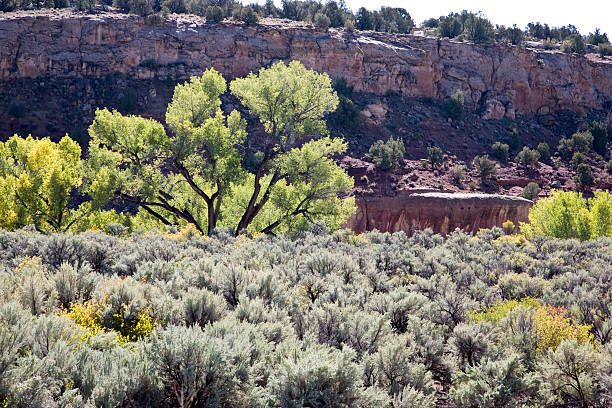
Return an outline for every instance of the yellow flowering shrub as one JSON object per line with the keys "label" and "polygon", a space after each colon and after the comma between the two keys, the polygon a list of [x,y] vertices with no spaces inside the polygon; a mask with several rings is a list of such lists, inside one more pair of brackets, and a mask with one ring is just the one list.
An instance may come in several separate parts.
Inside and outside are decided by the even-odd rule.
{"label": "yellow flowering shrub", "polygon": [[545,305],[538,308],[535,313],[534,317],[536,322],[537,334],[537,352],[541,353],[550,349],[555,350],[563,340],[574,339],[580,344],[591,343],[594,336],[590,332],[591,325],[579,325],[572,322],[570,318],[566,317],[566,311],[564,308]]}
{"label": "yellow flowering shrub", "polygon": [[105,330],[100,321],[101,311],[101,307],[96,301],[88,301],[88,302],[71,304],[69,309],[62,311],[62,314],[70,319],[84,329],[83,334],[81,337],[81,342],[85,342],[87,338]]}
{"label": "yellow flowering shrub", "polygon": [[537,299],[526,297],[518,301],[516,300],[498,301],[492,306],[479,311],[472,311],[470,318],[474,322],[488,321],[498,323],[514,309],[520,307],[531,308],[534,312],[533,317],[534,317],[537,340],[536,352],[540,355],[550,349],[555,350],[558,345],[564,340],[576,340],[579,344],[592,343],[594,337],[590,332],[591,326],[587,325],[582,325],[572,322],[570,318],[566,316],[566,308],[541,304]]}
{"label": "yellow flowering shrub", "polygon": [[192,224],[187,224],[182,227],[179,231],[175,233],[171,233],[167,234],[167,238],[174,239],[180,241],[187,241],[193,238],[209,239],[210,238],[201,234],[196,227]]}
{"label": "yellow flowering shrub", "polygon": [[102,312],[106,306],[106,301],[98,302],[94,300],[79,304],[72,304],[69,308],[61,313],[86,330],[80,341],[84,341],[89,337],[94,335],[102,331],[108,331],[116,333],[119,344],[123,344],[143,338],[149,337],[156,325],[155,321],[150,315],[149,310],[143,310],[138,314],[138,318],[131,322],[126,322],[122,309],[113,314],[112,319],[104,324],[102,317]]}
{"label": "yellow flowering shrub", "polygon": [[472,311],[470,316],[472,321],[476,322],[487,321],[498,323],[510,312],[517,307],[529,307],[537,310],[540,306],[540,302],[536,299],[525,297],[524,299],[518,300],[497,301],[493,306],[486,308],[480,311]]}
{"label": "yellow flowering shrub", "polygon": [[504,244],[515,245],[521,247],[531,245],[527,239],[524,235],[520,234],[514,234],[512,235],[504,235],[499,237],[492,241],[493,244],[500,246]]}

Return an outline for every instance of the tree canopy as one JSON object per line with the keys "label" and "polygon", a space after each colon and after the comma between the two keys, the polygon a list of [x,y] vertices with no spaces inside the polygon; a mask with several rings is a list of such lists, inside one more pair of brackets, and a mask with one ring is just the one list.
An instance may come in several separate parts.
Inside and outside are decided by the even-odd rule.
{"label": "tree canopy", "polygon": [[236,234],[247,231],[276,232],[294,228],[303,228],[311,221],[322,220],[336,229],[354,209],[351,198],[339,198],[350,193],[354,181],[331,159],[334,155],[344,152],[347,147],[343,140],[329,136],[323,115],[335,111],[338,101],[327,74],[320,74],[306,68],[300,62],[280,63],[232,82],[230,86],[231,91],[261,124],[265,135],[255,143],[247,143],[246,122],[236,109],[226,115],[221,109],[221,96],[227,89],[226,80],[212,68],[176,87],[166,113],[167,130],[155,120],[134,116],[125,116],[115,111],[98,110],[89,131],[91,138],[87,190],[96,204],[115,198],[137,205],[149,215],[165,225],[191,223],[201,232],[210,233],[216,227],[231,227]]}
{"label": "tree canopy", "polygon": [[49,138],[35,139],[31,137],[23,138],[14,136],[4,143],[0,143],[0,193],[3,198],[0,202],[0,227],[13,229],[32,224],[39,230],[66,231],[78,218],[77,210],[70,208],[73,193],[81,186],[82,181],[81,172],[83,164],[81,160],[81,150],[78,144],[66,136],[57,143],[52,142]]}
{"label": "tree canopy", "polygon": [[534,234],[565,239],[576,238],[580,240],[586,240],[601,237],[612,236],[612,197],[608,191],[596,191],[593,198],[585,199],[580,192],[571,192],[553,191],[551,197],[537,201],[530,211],[529,216],[530,224],[522,224],[521,230],[528,234]]}

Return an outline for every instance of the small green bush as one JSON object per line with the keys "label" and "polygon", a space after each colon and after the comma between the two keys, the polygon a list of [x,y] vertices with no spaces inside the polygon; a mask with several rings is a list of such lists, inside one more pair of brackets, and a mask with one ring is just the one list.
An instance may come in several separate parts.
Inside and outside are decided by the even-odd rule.
{"label": "small green bush", "polygon": [[315,14],[314,19],[314,25],[318,28],[328,29],[331,25],[331,21],[329,17],[324,14],[320,12],[319,12]]}
{"label": "small green bush", "polygon": [[609,44],[611,43],[600,43],[597,47],[597,51],[601,58],[603,59],[604,57],[612,55],[612,45]]}
{"label": "small green bush", "polygon": [[347,19],[344,25],[344,30],[349,33],[353,33],[355,30],[355,24],[353,20],[349,19]]}
{"label": "small green bush", "polygon": [[599,28],[596,28],[594,32],[589,34],[587,37],[587,43],[589,44],[596,45],[596,46],[603,43],[609,43],[609,40],[606,32],[602,34]]}
{"label": "small green bush", "polygon": [[586,155],[580,152],[575,152],[577,153],[574,153],[571,160],[570,159],[570,164],[573,169],[576,170],[579,165],[585,163],[587,163],[587,159]]}
{"label": "small green bush", "polygon": [[562,47],[562,51],[566,53],[575,53],[583,55],[586,54],[586,47],[584,39],[580,34],[572,34],[569,39],[563,41]]}
{"label": "small green bush", "polygon": [[503,143],[499,142],[495,142],[492,146],[492,155],[497,159],[503,162],[507,161],[509,152],[509,148],[508,144]]}
{"label": "small green bush", "polygon": [[253,26],[259,23],[259,17],[258,15],[251,6],[247,6],[241,10],[239,20],[244,23],[248,26]]}
{"label": "small green bush", "polygon": [[526,185],[521,194],[521,197],[528,199],[535,202],[541,190],[540,186],[536,183],[535,182],[531,182]]}
{"label": "small green bush", "polygon": [[468,40],[469,40],[475,43],[484,43],[493,41],[494,37],[494,29],[492,23],[480,13],[469,13],[464,23],[464,32]]}
{"label": "small green bush", "polygon": [[444,152],[438,147],[433,146],[435,147],[428,147],[427,150],[429,163],[430,163],[432,168],[433,168],[439,165],[443,161],[444,157]]}
{"label": "small green bush", "polygon": [[560,140],[558,148],[559,152],[564,155],[568,156],[576,152],[580,152],[585,154],[589,152],[593,145],[594,138],[590,131],[586,131],[584,132],[577,132],[572,135],[571,138],[564,138]]}
{"label": "small green bush", "polygon": [[540,155],[540,160],[545,163],[549,162],[551,155],[550,148],[549,146],[546,142],[538,143],[537,150]]}
{"label": "small green bush", "polygon": [[602,122],[594,121],[590,129],[590,133],[591,133],[593,137],[592,147],[595,152],[603,156],[606,154],[606,150],[608,141],[608,131],[606,125]]}
{"label": "small green bush", "polygon": [[224,17],[223,9],[220,6],[216,5],[214,6],[209,6],[207,7],[205,17],[207,22],[216,23],[218,23],[222,21]]}
{"label": "small green bush", "polygon": [[520,146],[520,142],[518,129],[513,129],[513,130],[508,139],[508,144],[511,150],[514,151],[518,150]]}
{"label": "small green bush", "polygon": [[438,26],[438,32],[441,37],[450,38],[454,38],[460,35],[462,31],[462,27],[460,22],[452,16],[446,16],[448,17],[442,18]]}
{"label": "small green bush", "polygon": [[[162,10],[163,10],[168,13],[186,13],[187,9],[186,0],[164,0],[162,3]],[[135,0],[126,0],[129,2]]]}
{"label": "small green bush", "polygon": [[519,28],[515,25],[511,28],[506,28],[502,30],[497,30],[501,33],[502,38],[514,45],[520,45],[524,42],[525,38],[525,33]]}
{"label": "small green bush", "polygon": [[340,93],[339,98],[339,102],[338,106],[334,112],[330,115],[330,119],[334,122],[342,126],[354,129],[358,127],[360,123],[360,112],[356,105],[354,104],[352,100]]}
{"label": "small green bush", "polygon": [[449,171],[449,172],[454,184],[459,185],[464,177],[465,177],[466,171],[466,167],[463,165],[454,165]]}
{"label": "small green bush", "polygon": [[379,140],[372,145],[369,150],[368,156],[376,165],[378,167],[383,170],[388,170],[393,168],[397,168],[403,165],[405,150],[404,144],[402,139],[397,139],[391,138],[386,142]]}
{"label": "small green bush", "polygon": [[585,187],[592,186],[594,183],[594,179],[591,167],[586,163],[582,163],[577,166],[575,180],[577,184],[584,188]]}
{"label": "small green bush", "polygon": [[488,155],[484,155],[482,156],[475,156],[473,160],[473,165],[476,169],[481,180],[485,180],[495,175],[496,173],[496,169],[494,161],[489,159]]}
{"label": "small green bush", "polygon": [[529,147],[525,146],[522,151],[519,152],[515,158],[516,163],[524,166],[531,167],[535,166],[538,162],[540,158],[540,153],[536,150],[530,149]]}
{"label": "small green bush", "polygon": [[464,117],[464,96],[461,90],[457,90],[446,102],[444,106],[444,109],[448,117],[454,120],[462,120]]}

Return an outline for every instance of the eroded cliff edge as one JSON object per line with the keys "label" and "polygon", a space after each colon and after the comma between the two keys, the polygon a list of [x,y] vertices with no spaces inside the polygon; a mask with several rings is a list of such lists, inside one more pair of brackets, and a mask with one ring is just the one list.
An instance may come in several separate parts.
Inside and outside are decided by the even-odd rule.
{"label": "eroded cliff edge", "polygon": [[279,60],[299,60],[309,67],[327,72],[333,77],[343,77],[357,91],[381,94],[391,91],[410,97],[446,98],[457,89],[463,90],[468,103],[480,108],[491,118],[513,117],[517,114],[543,114],[559,110],[586,111],[604,106],[612,101],[612,64],[558,52],[538,51],[500,44],[477,45],[410,35],[393,35],[377,33],[348,33],[334,30],[324,31],[302,26],[260,24],[253,28],[237,24],[207,24],[195,17],[179,16],[154,24],[141,17],[118,14],[79,14],[63,11],[57,12],[6,13],[0,16],[0,82],[23,78],[102,77],[119,73],[134,78],[186,78],[212,66],[229,78],[240,76]]}
{"label": "eroded cliff edge", "polygon": [[382,232],[394,232],[403,231],[409,234],[419,230],[430,228],[436,233],[447,234],[459,228],[469,233],[475,233],[484,228],[500,227],[505,221],[510,220],[517,226],[522,222],[527,222],[529,210],[533,202],[520,197],[488,194],[459,194],[431,192],[427,193],[399,194],[395,196],[369,197],[360,197],[357,201],[357,210],[354,216],[345,225],[357,233],[377,229]]}

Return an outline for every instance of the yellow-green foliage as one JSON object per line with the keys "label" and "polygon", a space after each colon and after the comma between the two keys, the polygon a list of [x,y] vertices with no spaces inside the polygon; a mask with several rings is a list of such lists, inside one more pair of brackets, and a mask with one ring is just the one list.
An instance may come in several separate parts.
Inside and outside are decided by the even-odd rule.
{"label": "yellow-green foliage", "polygon": [[81,338],[83,342],[89,337],[97,334],[103,331],[110,331],[116,334],[119,344],[123,344],[143,338],[149,337],[156,325],[155,321],[150,315],[148,310],[144,310],[140,312],[137,319],[130,323],[126,322],[123,314],[123,310],[116,312],[111,320],[105,325],[103,324],[102,313],[106,305],[105,301],[100,302],[94,301],[90,301],[79,304],[72,304],[68,310],[64,310],[61,314],[66,316],[85,329],[86,331]]}
{"label": "yellow-green foliage", "polygon": [[561,307],[547,306],[541,306],[536,311],[534,315],[537,329],[537,352],[542,353],[550,349],[555,350],[560,343],[564,340],[575,339],[579,344],[592,343],[593,336],[590,332],[590,325],[581,325],[573,323],[566,315],[565,309]]}
{"label": "yellow-green foliage", "polygon": [[540,200],[531,208],[529,215],[530,224],[521,224],[521,231],[528,236],[533,234],[559,238],[576,238],[580,240],[586,240],[606,236],[612,236],[612,195],[606,191],[596,191],[593,198],[587,200],[578,192],[571,192],[553,191],[549,198]]}
{"label": "yellow-green foliage", "polygon": [[487,321],[498,323],[512,311],[520,307],[533,309],[537,340],[536,352],[540,354],[545,352],[550,349],[554,350],[563,340],[575,339],[579,344],[591,343],[593,339],[589,325],[582,325],[573,323],[566,315],[566,310],[562,307],[558,307],[542,304],[536,299],[526,297],[520,300],[514,300],[498,301],[492,306],[480,311],[473,311],[470,318],[475,322]]}
{"label": "yellow-green foliage", "polygon": [[504,231],[506,234],[510,234],[514,231],[515,227],[515,224],[510,220],[508,220],[502,224],[502,227]]}
{"label": "yellow-green foliage", "polygon": [[503,235],[496,239],[491,242],[500,246],[504,244],[512,245],[520,247],[531,245],[524,235],[515,234],[513,235]]}
{"label": "yellow-green foliage", "polygon": [[534,298],[525,297],[524,299],[518,300],[497,301],[493,306],[486,308],[480,311],[473,311],[471,317],[472,320],[476,322],[487,321],[491,321],[497,323],[501,321],[509,312],[518,307],[523,307],[532,308],[536,311],[540,306],[540,302]]}
{"label": "yellow-green foliage", "polygon": [[52,142],[49,138],[35,139],[31,137],[22,138],[15,135],[4,143],[0,143],[0,193],[2,197],[0,201],[0,227],[12,230],[32,223],[42,230],[65,231],[75,219],[75,210],[69,210],[69,202],[72,192],[82,184],[81,172],[82,168],[81,150],[78,144],[66,136],[57,143]]}
{"label": "yellow-green foliage", "polygon": [[96,302],[90,301],[89,302],[72,304],[69,309],[61,312],[61,314],[69,318],[84,329],[83,335],[81,337],[81,341],[84,342],[88,337],[96,335],[100,332],[104,331],[104,327],[102,326],[100,321],[101,311],[100,305]]}

